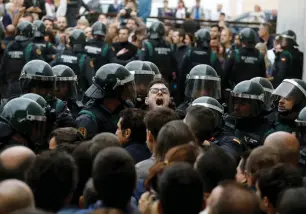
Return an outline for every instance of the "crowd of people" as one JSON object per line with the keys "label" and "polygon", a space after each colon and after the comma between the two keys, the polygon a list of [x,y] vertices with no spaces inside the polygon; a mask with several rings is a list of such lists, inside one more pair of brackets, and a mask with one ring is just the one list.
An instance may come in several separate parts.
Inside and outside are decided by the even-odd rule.
{"label": "crowd of people", "polygon": [[[230,29],[217,23],[208,29],[199,27],[188,33],[181,26],[187,23],[153,22],[147,29],[143,19],[137,16],[135,1],[127,1],[115,18],[111,19],[102,13],[92,25],[82,16],[74,26],[69,25],[65,16],[56,17],[40,16],[38,8],[32,7],[30,11],[21,11],[16,20],[6,26],[5,35],[1,42],[0,86],[1,90],[0,125],[0,214],[52,213],[63,214],[129,214],[187,214],[223,214],[227,213],[246,214],[300,214],[306,211],[305,169],[306,165],[306,82],[302,80],[303,66],[303,55],[298,46],[295,33],[290,30],[271,36],[269,23],[261,23],[258,32],[250,28],[244,28],[235,36]],[[202,11],[195,9],[196,17]]]}

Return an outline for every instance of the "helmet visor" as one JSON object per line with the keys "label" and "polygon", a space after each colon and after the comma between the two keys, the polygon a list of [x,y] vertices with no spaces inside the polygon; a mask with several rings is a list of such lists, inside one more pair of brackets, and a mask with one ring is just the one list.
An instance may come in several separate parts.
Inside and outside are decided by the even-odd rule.
{"label": "helmet visor", "polygon": [[29,92],[38,94],[39,95],[43,97],[44,97],[47,102],[53,100],[55,92],[56,87],[56,83],[54,78],[54,81],[50,81],[32,80],[30,81],[28,86],[29,90]]}
{"label": "helmet visor", "polygon": [[273,91],[272,89],[264,88],[263,87],[264,91],[264,101],[266,110],[269,111],[272,109],[273,101],[272,93]]}
{"label": "helmet visor", "polygon": [[42,142],[44,142],[46,134],[47,120],[48,119],[44,116],[40,116],[28,115],[27,118],[28,121],[29,119],[29,125],[31,128],[31,135],[29,136],[31,141],[34,145],[42,144]]}
{"label": "helmet visor", "polygon": [[220,78],[216,77],[206,76],[193,76],[187,75],[187,80],[185,90],[185,96],[191,98],[195,99],[202,96],[208,96],[216,99],[220,99],[221,97],[221,93]]}
{"label": "helmet visor", "polygon": [[148,86],[150,82],[154,79],[154,75],[155,75],[153,71],[137,71],[133,72],[130,72],[133,74],[134,72],[134,76],[136,91],[137,97],[143,98],[146,97],[147,93]]}
{"label": "helmet visor", "polygon": [[133,81],[131,81],[123,85],[123,91],[122,98],[125,100],[135,100],[137,96],[136,95],[136,89],[135,82]]}
{"label": "helmet visor", "polygon": [[[237,94],[231,94],[231,96],[229,96],[228,103],[228,108],[229,114],[230,114],[236,117],[241,118],[255,117],[261,114],[264,108],[264,104],[262,100],[256,99],[248,98],[244,96],[233,96]],[[263,100],[263,95],[262,98]]]}
{"label": "helmet visor", "polygon": [[281,97],[288,98],[288,99],[291,98],[296,100],[296,103],[299,103],[303,98],[305,101],[306,93],[305,89],[292,79],[286,79],[273,91],[272,96],[273,94],[273,99],[275,100]]}

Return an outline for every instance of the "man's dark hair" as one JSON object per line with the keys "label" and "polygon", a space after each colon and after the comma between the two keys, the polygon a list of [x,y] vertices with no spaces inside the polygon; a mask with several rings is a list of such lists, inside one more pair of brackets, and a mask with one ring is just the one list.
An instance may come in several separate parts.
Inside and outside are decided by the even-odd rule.
{"label": "man's dark hair", "polygon": [[233,181],[234,182],[230,182],[219,184],[223,189],[219,199],[217,201],[212,208],[212,213],[217,214],[247,214],[245,213],[252,214],[259,214],[261,213],[259,201],[256,195],[253,191],[246,188],[244,186]]}
{"label": "man's dark hair", "polygon": [[166,154],[169,150],[170,149],[179,145],[187,144],[195,141],[195,139],[192,133],[187,125],[180,120],[174,120],[176,121],[171,121],[164,125],[159,132],[157,138],[157,143],[155,149],[155,156],[157,160],[162,161],[163,161]]}
{"label": "man's dark hair", "polygon": [[265,169],[260,171],[258,182],[258,186],[261,193],[261,198],[267,197],[272,206],[275,208],[277,207],[277,202],[278,198],[282,192],[288,188],[301,187],[303,186],[303,178],[302,178],[299,170],[294,166],[290,164],[279,164],[275,166],[274,167]]}
{"label": "man's dark hair", "polygon": [[180,29],[176,29],[175,32],[178,32],[179,37],[182,37],[184,42],[185,37],[185,31],[183,29],[179,28]]}
{"label": "man's dark hair", "polygon": [[86,183],[91,176],[92,170],[92,159],[90,151],[90,149],[93,143],[92,141],[85,141],[80,144],[74,151],[72,155],[78,168],[78,182],[77,187],[74,193],[71,204],[75,205],[79,205],[79,199],[83,192]]}
{"label": "man's dark hair", "polygon": [[35,159],[35,156],[29,156],[28,158],[24,160],[21,164],[15,167],[14,169],[5,167],[2,162],[1,160],[0,163],[0,181],[2,181],[8,179],[17,179],[23,181],[25,181],[25,176],[27,171],[30,167],[32,163]]}
{"label": "man's dark hair", "polygon": [[224,16],[225,18],[225,13],[221,12],[223,13],[220,13],[220,16]]}
{"label": "man's dark hair", "polygon": [[29,170],[27,174],[26,180],[28,184],[32,190],[36,203],[36,207],[40,208],[47,211],[56,212],[62,208],[67,202],[68,197],[72,194],[76,187],[77,183],[77,168],[75,163],[73,159],[70,155],[66,153],[53,150],[54,151],[47,151],[42,153],[38,156],[36,158]]}
{"label": "man's dark hair", "polygon": [[115,134],[111,133],[104,132],[97,135],[92,138],[92,144],[90,148],[90,152],[92,161],[94,161],[94,160],[98,153],[106,148],[111,147],[120,147],[119,141],[117,136]]}
{"label": "man's dark hair", "polygon": [[107,148],[99,153],[96,158],[94,162],[92,174],[94,185],[99,197],[103,202],[106,207],[118,208],[119,209],[124,210],[129,202],[134,190],[136,183],[136,174],[134,160],[127,151],[121,148],[114,147],[110,148]]}
{"label": "man's dark hair", "polygon": [[148,94],[150,90],[153,85],[158,84],[164,84],[169,91],[169,86],[167,82],[163,79],[155,79],[151,81],[148,86],[147,92]]}
{"label": "man's dark hair", "polygon": [[224,180],[234,180],[236,173],[236,161],[222,149],[217,146],[213,145],[207,149],[201,157],[197,160],[196,164],[196,168],[200,174],[202,178],[204,185],[204,192],[210,193],[218,184],[220,182]]}
{"label": "man's dark hair", "polygon": [[50,139],[54,137],[55,139],[56,144],[59,145],[65,143],[78,144],[84,139],[82,135],[76,128],[70,127],[66,127],[64,128],[58,128],[52,131],[50,135]]}
{"label": "man's dark hair", "polygon": [[203,206],[203,200],[202,183],[201,178],[198,173],[194,170],[190,164],[181,162],[183,163],[175,163],[174,165],[167,167],[159,179],[158,190],[158,194],[163,212],[164,214],[181,213],[198,214],[202,210]]}
{"label": "man's dark hair", "polygon": [[147,113],[144,118],[144,120],[146,127],[151,133],[154,139],[156,140],[159,132],[162,127],[167,123],[170,121],[175,120],[179,119],[178,118],[175,112],[169,108],[165,107],[158,107],[160,108],[156,108],[148,112]]}
{"label": "man's dark hair", "polygon": [[187,113],[185,118],[185,122],[193,133],[197,139],[199,145],[202,145],[205,140],[209,140],[213,136],[215,128],[215,120],[213,112],[210,109],[203,106],[191,106],[187,109]]}
{"label": "man's dark hair", "polygon": [[301,187],[299,188],[291,188],[284,191],[281,196],[279,202],[277,206],[277,210],[279,214],[294,214],[305,213],[306,211],[306,189],[305,187]]}
{"label": "man's dark hair", "polygon": [[120,27],[118,32],[121,30],[127,30],[128,34],[130,33],[129,27],[128,29],[126,26],[122,26]]}
{"label": "man's dark hair", "polygon": [[84,208],[88,208],[90,205],[94,204],[99,200],[97,192],[95,189],[92,178],[90,178],[87,182],[84,189],[83,193],[83,197],[84,201],[83,200],[84,205]]}
{"label": "man's dark hair", "polygon": [[145,111],[139,109],[135,109],[129,108],[124,110],[120,112],[121,121],[120,119],[121,128],[122,132],[123,132],[128,129],[132,130],[130,135],[129,140],[133,142],[143,144],[146,140],[146,127],[144,121]]}
{"label": "man's dark hair", "polygon": [[221,32],[221,28],[218,24],[215,24],[211,25],[211,28],[217,28],[219,32]]}

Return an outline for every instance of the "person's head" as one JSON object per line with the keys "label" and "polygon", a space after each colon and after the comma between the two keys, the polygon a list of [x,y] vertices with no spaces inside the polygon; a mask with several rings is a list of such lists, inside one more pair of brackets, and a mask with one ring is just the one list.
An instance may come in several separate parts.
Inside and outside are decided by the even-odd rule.
{"label": "person's head", "polygon": [[159,107],[161,108],[156,108],[147,112],[144,118],[144,122],[145,122],[147,136],[146,137],[146,142],[149,149],[153,152],[154,152],[154,148],[157,140],[158,134],[162,127],[169,122],[175,120],[179,119],[178,118],[176,114],[173,110],[166,107]]}
{"label": "person's head", "polygon": [[46,27],[46,30],[49,29],[53,30],[54,26],[54,18],[52,17],[45,17],[44,16],[43,21]]}
{"label": "person's head", "polygon": [[254,7],[254,11],[256,12],[260,12],[261,10],[261,9],[260,5],[257,5],[257,3]]}
{"label": "person's head", "polygon": [[26,147],[22,146],[14,146],[8,148],[4,150],[0,153],[0,181],[7,179],[18,179],[24,181],[25,179],[25,174],[36,157],[33,151]]}
{"label": "person's head", "polygon": [[177,163],[173,165],[168,167],[167,167],[159,179],[158,188],[159,206],[160,214],[183,213],[198,214],[203,208],[203,194],[202,190],[203,186],[200,175],[194,170],[192,166],[187,163]]}
{"label": "person's head", "polygon": [[236,180],[238,183],[245,184],[247,183],[247,177],[245,172],[246,170],[246,166],[247,160],[249,156],[251,151],[249,150],[245,152],[241,155],[241,157],[240,161],[237,167]]}
{"label": "person's head", "polygon": [[121,145],[131,142],[143,144],[146,140],[146,129],[144,121],[145,111],[138,109],[133,109],[129,108],[131,109],[126,109],[120,112],[120,118],[117,124],[117,129],[116,134],[118,138]]}
{"label": "person's head", "polygon": [[221,44],[226,45],[231,43],[232,37],[232,33],[230,29],[228,28],[224,28],[221,33],[221,37],[220,40]]}
{"label": "person's head", "polygon": [[152,189],[157,192],[158,191],[157,187],[159,176],[163,173],[164,169],[173,164],[177,162],[185,162],[190,164],[193,166],[197,158],[201,151],[200,150],[198,146],[191,144],[183,144],[185,145],[180,145],[172,148],[166,153],[164,161],[156,163],[153,167],[150,168],[149,173],[144,183],[144,185],[147,191],[151,191]]}
{"label": "person's head", "polygon": [[129,18],[127,21],[126,28],[131,31],[135,30],[137,27],[136,20],[133,18]]}
{"label": "person's head", "polygon": [[183,0],[178,0],[178,8],[184,8],[185,6],[185,4]]}
{"label": "person's head", "polygon": [[228,213],[243,214],[260,214],[259,201],[255,193],[252,191],[237,183],[233,182],[226,181],[221,183],[215,188],[214,188],[210,196],[207,201],[208,201],[207,206],[209,213],[220,214]]}
{"label": "person's head", "polygon": [[67,127],[63,128],[59,128],[52,131],[50,135],[49,145],[49,149],[51,150],[55,149],[61,144],[76,144],[83,140],[82,134],[76,129],[72,127]]}
{"label": "person's head", "polygon": [[27,12],[23,14],[18,21],[18,23],[25,22],[23,21],[31,22],[31,24],[34,20],[34,19],[31,13],[30,13]]}
{"label": "person's head", "polygon": [[277,206],[277,210],[279,214],[286,214],[301,213],[305,213],[306,211],[306,188],[304,187],[300,187],[298,188],[290,188],[284,191],[280,197],[279,198],[279,202]]}
{"label": "person's head", "polygon": [[255,47],[257,49],[258,49],[262,56],[266,56],[267,54],[267,47],[265,43],[257,43]]}
{"label": "person's head", "polygon": [[164,8],[168,8],[168,0],[164,0],[163,3]]}
{"label": "person's head", "polygon": [[55,35],[53,31],[54,30],[48,29],[47,28],[45,33],[44,40],[47,42],[51,42],[49,43],[55,44],[56,42]]}
{"label": "person's head", "polygon": [[195,3],[196,7],[200,7],[201,0],[195,0]]}
{"label": "person's head", "polygon": [[234,37],[234,44],[236,47],[240,47],[241,45],[240,35],[238,34],[237,33]]}
{"label": "person's head", "polygon": [[99,152],[109,147],[120,147],[120,143],[118,137],[114,134],[105,132],[103,133],[98,134],[92,138],[92,144],[90,148],[91,159],[94,161]]}
{"label": "person's head", "polygon": [[67,27],[67,20],[65,16],[60,16],[62,17],[57,17],[57,27],[60,32],[64,32]]}
{"label": "person's head", "polygon": [[275,132],[271,134],[265,139],[264,146],[267,146],[272,148],[276,150],[280,157],[280,159],[283,163],[287,163],[292,164],[295,166],[298,164],[300,156],[300,145],[295,135],[285,132],[284,132],[278,131],[280,132]]}
{"label": "person's head", "polygon": [[99,153],[95,159],[92,170],[92,174],[94,185],[99,197],[103,202],[105,207],[116,208],[125,210],[129,202],[134,190],[136,183],[136,176],[135,165],[134,161],[127,151],[121,148],[107,148]]}
{"label": "person's head", "polygon": [[216,25],[212,25],[211,28],[210,33],[211,39],[215,39],[218,38],[219,40],[220,34],[220,30],[221,30],[219,26],[215,24]]}
{"label": "person's head", "polygon": [[209,140],[213,136],[215,129],[215,120],[213,112],[209,108],[202,106],[197,105],[195,106],[191,106],[187,109],[187,113],[184,119],[184,123],[187,124],[190,129],[193,133],[196,139],[198,145],[202,146],[205,140]]}
{"label": "person's head", "polygon": [[16,27],[13,25],[9,25],[6,27],[5,34],[7,36],[15,36],[16,32]]}
{"label": "person's head", "polygon": [[195,168],[200,174],[202,178],[204,185],[203,191],[207,197],[211,192],[218,184],[220,182],[224,180],[234,180],[236,173],[236,161],[228,154],[222,149],[217,146],[212,145],[201,155],[198,158],[195,164]]}
{"label": "person's head", "polygon": [[108,20],[106,15],[104,14],[100,14],[98,18],[98,21],[101,22],[106,25],[108,24]]}
{"label": "person's head", "polygon": [[225,13],[220,13],[219,16],[218,20],[221,22],[224,22],[225,20]]}
{"label": "person's head", "polygon": [[8,179],[1,182],[0,183],[0,213],[10,213],[15,211],[16,210],[28,208],[33,208],[35,207],[35,203],[34,199],[33,194],[31,190],[27,184],[19,180],[12,179]]}
{"label": "person's head", "polygon": [[189,33],[186,33],[185,37],[184,42],[186,46],[194,47],[194,38],[193,34]]}
{"label": "person's head", "polygon": [[77,168],[73,159],[71,156],[64,152],[56,151],[46,151],[37,156],[35,160],[27,173],[26,180],[33,192],[36,204],[36,207],[47,211],[56,212],[64,206],[69,204],[74,190],[75,190],[77,183]]}
{"label": "person's head", "polygon": [[261,38],[263,38],[270,35],[270,24],[268,23],[263,23],[261,24],[260,24],[258,32],[258,36]]}
{"label": "person's head", "polygon": [[92,178],[90,178],[87,182],[84,189],[83,194],[80,198],[80,202],[81,208],[85,209],[89,208],[90,205],[94,204],[99,200],[97,192],[95,189]]}
{"label": "person's head", "polygon": [[120,28],[119,31],[119,36],[118,34],[119,38],[119,41],[122,42],[128,42],[129,34],[129,29],[126,27],[122,27],[124,28]]}
{"label": "person's head", "polygon": [[223,4],[217,4],[217,11],[221,11],[223,7]]}
{"label": "person's head", "polygon": [[148,105],[149,109],[150,110],[154,109],[158,107],[167,107],[170,105],[171,101],[169,87],[167,83],[162,79],[154,79],[153,81],[149,83],[148,88],[148,94],[146,98],[145,99],[145,104]]}
{"label": "person's head", "polygon": [[76,30],[77,29],[83,30],[88,27],[89,27],[89,22],[88,21],[85,17],[81,17],[77,22]]}
{"label": "person's head", "polygon": [[180,44],[184,44],[185,34],[184,30],[180,29],[177,29],[173,31],[172,36],[172,40],[173,44],[177,45]]}
{"label": "person's head", "polygon": [[191,131],[187,125],[182,122],[184,121],[176,120],[175,121],[171,121],[165,124],[161,129],[158,134],[155,148],[154,153],[155,156],[158,161],[163,161],[168,150],[176,146],[184,144],[192,143],[196,140],[195,139]]}
{"label": "person's head", "polygon": [[303,187],[303,179],[299,171],[296,167],[289,164],[279,164],[275,166],[261,171],[260,172],[259,177],[256,184],[258,198],[259,196],[261,200],[261,206],[268,214],[272,214],[276,213],[277,203],[278,199],[284,190],[288,188]]}
{"label": "person's head", "polygon": [[255,186],[257,177],[262,169],[268,168],[273,166],[280,162],[280,158],[275,149],[269,147],[263,146],[261,146],[254,149],[253,149],[247,160],[246,167],[246,171],[247,183],[249,187],[253,187]]}
{"label": "person's head", "polygon": [[92,28],[90,27],[86,27],[84,30],[85,36],[86,34],[87,40],[94,38],[93,37],[92,32]]}
{"label": "person's head", "polygon": [[217,54],[218,54],[219,44],[219,38],[217,37],[213,38],[210,40],[210,46],[211,50],[215,52]]}

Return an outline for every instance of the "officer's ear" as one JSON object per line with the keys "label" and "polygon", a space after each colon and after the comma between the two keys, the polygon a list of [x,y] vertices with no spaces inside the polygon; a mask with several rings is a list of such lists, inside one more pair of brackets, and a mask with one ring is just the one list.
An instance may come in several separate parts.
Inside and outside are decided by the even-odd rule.
{"label": "officer's ear", "polygon": [[132,129],[128,128],[124,131],[124,136],[127,140],[131,135],[131,130]]}
{"label": "officer's ear", "polygon": [[145,104],[148,105],[148,97],[145,97]]}

